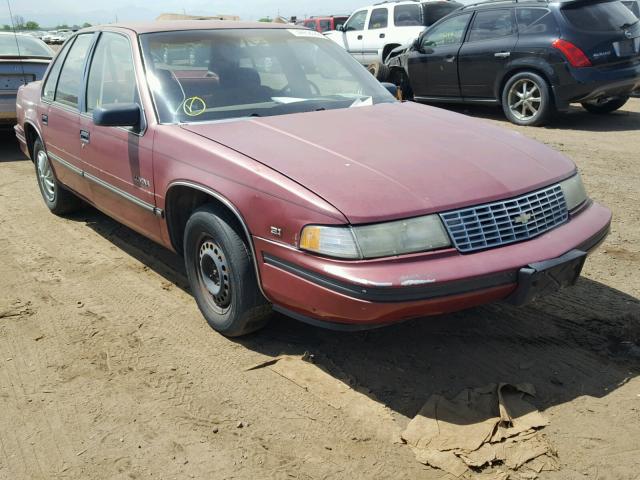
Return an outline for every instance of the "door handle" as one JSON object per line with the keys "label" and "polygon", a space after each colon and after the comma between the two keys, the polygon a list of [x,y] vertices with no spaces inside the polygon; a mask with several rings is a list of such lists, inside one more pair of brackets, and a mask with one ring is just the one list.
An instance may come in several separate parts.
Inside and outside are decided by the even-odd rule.
{"label": "door handle", "polygon": [[456,57],[452,55],[449,55],[445,57],[445,61],[451,63],[454,61]]}
{"label": "door handle", "polygon": [[363,38],[363,36],[362,35],[358,35],[357,38],[358,40],[362,40]]}
{"label": "door handle", "polygon": [[90,141],[90,134],[88,131],[84,130],[80,130],[80,138],[83,145],[88,144]]}
{"label": "door handle", "polygon": [[385,33],[381,33],[379,36],[379,38],[385,38]]}
{"label": "door handle", "polygon": [[511,52],[498,52],[493,54],[495,55],[494,56],[498,58],[507,58],[510,56]]}
{"label": "door handle", "polygon": [[48,125],[48,115],[46,114],[42,114],[41,117],[42,122],[44,125]]}

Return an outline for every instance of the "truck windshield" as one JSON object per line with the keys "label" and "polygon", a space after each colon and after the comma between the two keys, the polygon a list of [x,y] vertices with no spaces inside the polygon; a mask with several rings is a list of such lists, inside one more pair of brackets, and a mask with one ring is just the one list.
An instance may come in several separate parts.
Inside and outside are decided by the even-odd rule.
{"label": "truck windshield", "polygon": [[161,123],[186,123],[256,116],[269,116],[312,111],[363,106],[396,100],[367,71],[340,47],[317,32],[292,29],[220,29],[165,32],[144,34],[140,36],[148,81]]}

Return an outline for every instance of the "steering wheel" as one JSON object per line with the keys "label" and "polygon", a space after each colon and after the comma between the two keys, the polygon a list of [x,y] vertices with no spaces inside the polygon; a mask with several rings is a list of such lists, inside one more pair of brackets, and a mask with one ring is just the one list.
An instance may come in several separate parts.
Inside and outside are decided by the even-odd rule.
{"label": "steering wheel", "polygon": [[[307,80],[307,82],[311,90],[314,95],[320,96],[321,94],[319,87],[313,82],[309,80]],[[277,92],[281,95],[290,95],[291,93],[291,88],[290,84],[287,84],[281,89]]]}

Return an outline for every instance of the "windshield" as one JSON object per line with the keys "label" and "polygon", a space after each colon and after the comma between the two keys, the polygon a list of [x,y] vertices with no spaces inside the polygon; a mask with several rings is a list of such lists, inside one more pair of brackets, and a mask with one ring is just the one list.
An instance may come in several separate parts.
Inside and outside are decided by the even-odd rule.
{"label": "windshield", "polygon": [[167,32],[144,34],[140,36],[148,80],[161,123],[196,122],[255,116],[270,116],[301,112],[363,106],[396,100],[367,71],[339,46],[319,33],[304,30],[268,29],[228,29]]}
{"label": "windshield", "polygon": [[53,52],[46,44],[35,38],[28,36],[8,34],[0,35],[0,56],[13,56],[36,57],[43,57],[50,58],[53,56]]}

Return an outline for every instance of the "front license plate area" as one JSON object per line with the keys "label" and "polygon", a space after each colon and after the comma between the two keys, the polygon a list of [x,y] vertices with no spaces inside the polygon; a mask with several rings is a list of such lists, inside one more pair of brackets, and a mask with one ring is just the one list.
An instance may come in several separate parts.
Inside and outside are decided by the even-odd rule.
{"label": "front license plate area", "polygon": [[585,262],[587,253],[579,250],[573,250],[560,257],[531,264],[521,269],[518,274],[518,286],[513,294],[508,298],[508,302],[517,305],[524,305],[549,294],[554,293],[566,287],[574,285],[579,277]]}

